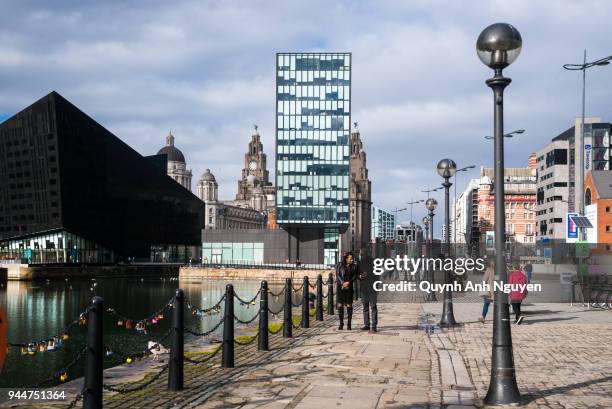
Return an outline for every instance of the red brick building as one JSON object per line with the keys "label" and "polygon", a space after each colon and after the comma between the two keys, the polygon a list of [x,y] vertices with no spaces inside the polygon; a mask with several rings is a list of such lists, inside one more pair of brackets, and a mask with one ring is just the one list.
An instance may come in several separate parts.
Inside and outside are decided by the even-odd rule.
{"label": "red brick building", "polygon": [[[504,174],[506,221],[506,233],[509,240],[518,243],[535,243],[535,233],[536,173],[535,153],[529,157],[529,166],[525,168],[506,168]],[[492,234],[495,225],[494,206],[495,201],[494,194],[494,168],[481,168],[480,177],[480,185],[478,191],[478,225],[481,236],[481,243],[487,243],[487,248],[492,245]]]}
{"label": "red brick building", "polygon": [[603,244],[608,251],[612,242],[612,171],[608,170],[597,170],[587,172],[585,180],[585,212],[593,225],[593,229],[588,229],[587,237],[589,242]]}

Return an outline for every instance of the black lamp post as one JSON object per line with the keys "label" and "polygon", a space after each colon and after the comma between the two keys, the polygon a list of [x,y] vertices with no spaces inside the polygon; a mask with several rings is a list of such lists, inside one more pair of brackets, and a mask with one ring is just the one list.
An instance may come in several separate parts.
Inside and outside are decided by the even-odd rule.
{"label": "black lamp post", "polygon": [[[500,281],[506,283],[507,279],[506,263],[504,258],[505,230],[504,154],[503,113],[503,92],[512,80],[502,75],[502,70],[516,60],[521,51],[522,43],[521,35],[514,26],[504,23],[495,23],[484,29],[478,38],[476,46],[478,56],[483,63],[494,70],[494,76],[485,82],[494,92],[494,172],[495,227],[494,231],[495,243],[495,273]],[[508,300],[506,294],[498,289],[495,293],[491,373],[489,388],[483,403],[491,405],[520,404],[521,398],[517,384],[514,364]]]}
{"label": "black lamp post", "polygon": [[[456,174],[457,168],[456,163],[450,159],[442,159],[437,166],[437,172],[445,180],[442,184],[445,190],[445,197],[444,201],[445,209],[445,224],[446,228],[444,258],[450,258],[450,219],[449,196],[449,190],[452,183],[448,180]],[[445,288],[443,296],[443,308],[440,326],[448,327],[457,325],[453,312],[452,293],[449,289]],[[445,271],[445,284],[450,285],[451,283],[451,272],[446,270]]]}
{"label": "black lamp post", "polygon": [[429,258],[429,220],[428,216],[424,216],[422,220],[425,229],[425,233],[424,237],[425,241],[425,256]]}
{"label": "black lamp post", "polygon": [[[433,257],[433,228],[434,230],[433,218],[435,214],[434,211],[437,207],[437,201],[433,198],[428,198],[425,203],[425,206],[428,211],[429,242],[428,257],[429,258]],[[431,270],[429,273],[430,283],[435,283],[435,271]],[[436,297],[435,292],[430,292],[429,297],[431,301],[435,301]]]}

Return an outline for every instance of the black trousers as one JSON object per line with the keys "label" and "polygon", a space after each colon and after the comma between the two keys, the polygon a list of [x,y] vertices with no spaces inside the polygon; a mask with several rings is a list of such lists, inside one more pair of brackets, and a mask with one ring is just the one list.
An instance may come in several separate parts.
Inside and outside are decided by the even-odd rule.
{"label": "black trousers", "polygon": [[518,319],[521,315],[521,303],[520,301],[518,302],[512,302],[511,305],[516,319]]}
{"label": "black trousers", "polygon": [[[376,328],[378,323],[377,298],[377,293],[373,291],[371,292],[361,292],[362,297],[363,311],[364,326]],[[370,308],[371,310],[371,321],[370,318]]]}

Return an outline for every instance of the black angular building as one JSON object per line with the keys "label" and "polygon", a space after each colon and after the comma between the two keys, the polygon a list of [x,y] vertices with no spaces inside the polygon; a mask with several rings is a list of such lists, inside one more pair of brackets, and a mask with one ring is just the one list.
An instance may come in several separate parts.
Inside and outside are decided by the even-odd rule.
{"label": "black angular building", "polygon": [[19,259],[34,263],[67,263],[74,262],[111,263],[131,257],[157,261],[180,261],[197,254],[197,247],[201,246],[201,229],[203,225],[204,205],[197,197],[166,175],[166,156],[143,157],[56,92],[52,92],[6,121],[0,124],[0,259]]}

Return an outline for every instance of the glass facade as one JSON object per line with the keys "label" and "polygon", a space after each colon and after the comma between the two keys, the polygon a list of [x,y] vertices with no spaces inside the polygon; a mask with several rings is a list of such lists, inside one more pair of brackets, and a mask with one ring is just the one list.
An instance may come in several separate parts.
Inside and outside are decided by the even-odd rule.
{"label": "glass facade", "polygon": [[277,223],[282,224],[347,224],[349,209],[349,163],[351,71],[351,53],[278,53],[276,60],[276,95],[277,115],[276,138],[277,153],[276,175],[277,197]]}
{"label": "glass facade", "polygon": [[394,231],[396,227],[395,215],[391,212],[381,208],[372,205],[371,236],[373,238],[379,238],[383,240],[394,240]]}
{"label": "glass facade", "polygon": [[63,230],[57,230],[23,238],[8,240],[0,242],[0,260],[11,260],[29,264],[64,263],[111,263],[115,261],[116,256],[114,252],[87,239]]}
{"label": "glass facade", "polygon": [[204,242],[202,245],[202,263],[208,263],[217,264],[221,263],[242,264],[263,263],[264,255],[264,242]]}

